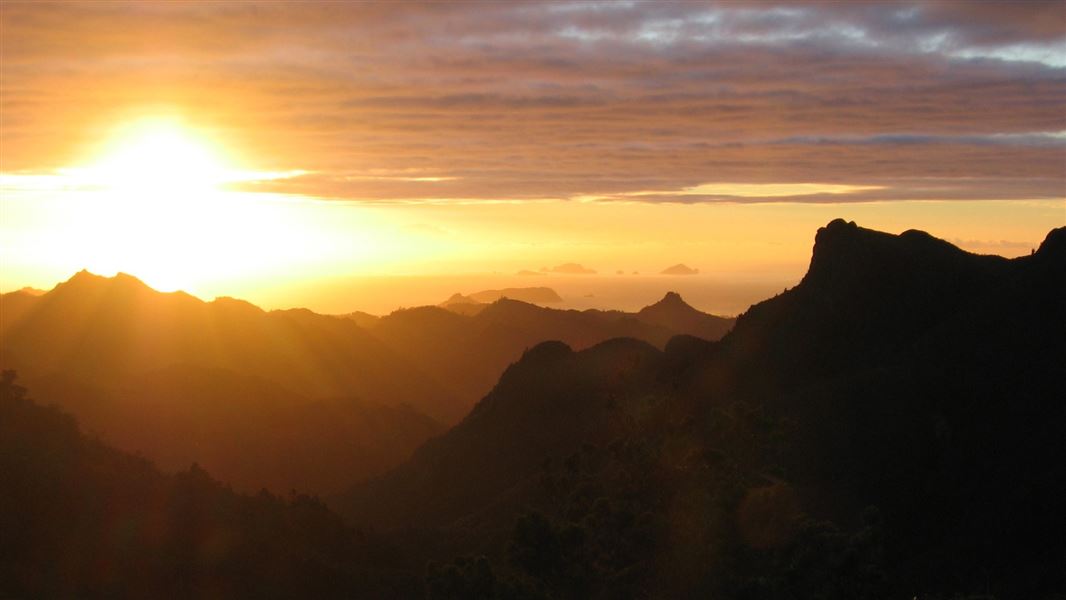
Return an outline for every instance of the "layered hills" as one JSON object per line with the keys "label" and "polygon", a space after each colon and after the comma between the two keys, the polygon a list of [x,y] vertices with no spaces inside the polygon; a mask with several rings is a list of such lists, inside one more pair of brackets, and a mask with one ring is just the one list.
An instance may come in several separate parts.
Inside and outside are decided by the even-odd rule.
{"label": "layered hills", "polygon": [[289,389],[313,396],[356,396],[368,401],[397,405],[406,403],[433,417],[445,413],[450,399],[415,367],[349,320],[319,315],[303,309],[266,312],[249,303],[226,297],[207,303],[181,292],[159,293],[126,273],[108,279],[84,271],[36,298],[19,292],[3,295],[4,313],[0,327],[5,345],[5,363],[27,375],[60,371],[91,382],[114,382],[176,364],[223,369],[276,381]]}
{"label": "layered hills", "polygon": [[[27,383],[83,412],[87,426],[131,415],[124,436],[190,441],[154,451],[176,464],[223,440],[249,451],[237,463],[209,457],[237,480],[276,475],[330,489],[326,482],[297,475],[330,456],[353,466],[387,453],[393,459],[357,468],[376,475],[329,498],[348,525],[310,496],[236,495],[195,467],[170,476],[78,432],[68,418],[28,401],[9,373],[1,380],[0,471],[11,484],[1,496],[0,531],[10,540],[0,556],[0,592],[18,595],[287,595],[460,598],[1052,598],[1066,589],[1060,564],[1066,553],[1066,463],[1066,228],[1054,230],[1032,255],[1015,259],[970,254],[920,231],[885,234],[838,220],[817,231],[809,270],[799,285],[748,309],[723,338],[707,328],[716,322],[671,294],[639,313],[557,311],[502,298],[467,317],[434,306],[405,310],[358,325],[348,319],[287,311],[270,314],[231,299],[207,303],[179,294],[161,295],[125,278],[75,277],[79,293],[11,294],[3,296],[3,360],[30,372]],[[408,372],[458,406],[480,384],[491,388],[457,424],[443,432],[413,407],[381,397],[366,401],[321,386],[356,380],[353,373],[302,386],[296,375],[274,378],[264,364],[279,364],[305,376],[310,365],[376,365]],[[261,332],[247,339],[274,347],[256,350],[199,341],[207,324]],[[325,347],[337,351],[291,367],[278,357]],[[234,356],[260,356],[256,369],[225,362]],[[326,471],[335,483],[357,481],[336,467]],[[81,331],[48,324],[61,316]],[[371,395],[376,374],[358,383]],[[499,378],[484,363],[495,355]]]}
{"label": "layered hills", "polygon": [[145,459],[118,451],[81,432],[75,420],[54,407],[45,407],[32,400],[8,370],[0,380],[0,474],[4,485],[0,494],[0,596],[18,598],[95,597],[130,598],[219,597],[279,598],[290,597],[418,597],[422,588],[419,576],[404,571],[388,544],[350,528],[315,497],[293,492],[284,498],[263,491],[253,496],[237,494],[196,465],[172,475],[161,474]]}
{"label": "layered hills", "polygon": [[464,411],[489,392],[506,367],[520,357],[525,350],[545,340],[561,341],[576,349],[583,349],[607,340],[622,337],[636,338],[661,349],[673,337],[682,333],[713,341],[722,337],[733,325],[733,319],[703,313],[685,303],[678,294],[670,292],[662,300],[635,313],[617,311],[553,309],[505,298],[461,314],[449,307],[421,307],[397,311],[374,322],[368,329],[371,334],[412,361],[465,402]]}
{"label": "layered hills", "polygon": [[507,577],[534,582],[555,597],[669,596],[870,598],[984,593],[1000,597],[1042,597],[1064,585],[1055,557],[1066,556],[1066,511],[1056,499],[1065,480],[1066,429],[1066,229],[1055,230],[1032,256],[1015,259],[973,255],[917,230],[891,236],[837,220],[818,231],[809,272],[798,286],[751,308],[719,343],[679,335],[662,350],[635,340],[615,340],[578,352],[557,341],[531,348],[459,425],[419,449],[409,462],[351,491],[339,503],[351,519],[411,535],[428,556],[484,552]]}
{"label": "layered hills", "polygon": [[[14,292],[0,296],[0,367],[17,370],[41,402],[59,404],[120,449],[142,453],[164,469],[177,470],[197,462],[241,489],[305,490],[331,494],[401,462],[421,443],[463,417],[525,349],[545,340],[560,339],[580,348],[617,336],[638,336],[660,346],[680,331],[717,339],[733,321],[699,313],[679,300],[668,307],[685,318],[644,322],[639,315],[598,311],[559,311],[501,297],[467,317],[435,306],[401,310],[380,319],[360,312],[337,318],[302,310],[264,311],[248,302],[224,297],[207,303],[185,293],[159,293],[130,275],[103,277],[83,271],[46,293]],[[509,290],[489,290],[477,298],[489,298]],[[546,299],[548,288],[529,288]]]}
{"label": "layered hills", "polygon": [[439,420],[451,418],[457,402],[448,391],[351,320],[320,315],[304,310],[266,312],[246,302],[224,297],[208,303],[182,293],[159,293],[127,274],[106,279],[83,271],[40,297],[17,292],[0,297],[0,339],[3,368],[16,369],[41,402],[58,404],[82,420],[83,424],[120,448],[144,454],[166,469],[184,468],[196,460],[231,483],[253,491],[265,486],[284,491],[293,487],[325,492],[403,461],[412,449],[440,430]]}

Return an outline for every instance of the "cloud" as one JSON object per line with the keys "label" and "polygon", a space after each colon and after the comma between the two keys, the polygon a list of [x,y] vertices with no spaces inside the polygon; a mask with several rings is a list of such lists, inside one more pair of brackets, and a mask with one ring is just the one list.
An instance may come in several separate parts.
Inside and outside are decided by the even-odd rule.
{"label": "cloud", "polygon": [[[991,3],[946,1],[918,3],[483,3],[475,12],[460,4],[290,3],[12,3],[2,12],[4,170],[38,174],[76,164],[109,126],[143,113],[177,111],[223,140],[255,170],[306,175],[243,185],[243,189],[366,202],[566,201],[588,197],[643,202],[884,201],[937,196],[1016,199],[1062,197],[1066,90],[1065,4],[1058,2]],[[678,190],[709,185],[815,184],[881,188],[842,194],[680,194]]]}

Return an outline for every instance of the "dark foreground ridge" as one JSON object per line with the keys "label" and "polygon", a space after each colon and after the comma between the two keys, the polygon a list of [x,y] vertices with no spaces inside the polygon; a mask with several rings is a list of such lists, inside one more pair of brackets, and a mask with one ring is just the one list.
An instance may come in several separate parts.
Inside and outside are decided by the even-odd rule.
{"label": "dark foreground ridge", "polygon": [[[349,525],[311,498],[236,495],[195,468],[172,477],[79,434],[69,419],[29,402],[8,375],[3,381],[0,470],[13,484],[2,489],[0,511],[0,596],[364,596],[386,598],[913,598],[1057,598],[1066,590],[1061,567],[1066,554],[1066,462],[1066,229],[1055,229],[1032,255],[1015,259],[973,255],[918,231],[892,236],[836,220],[818,232],[809,272],[796,287],[750,308],[718,342],[682,334],[661,345],[624,336],[583,347],[557,341],[531,344],[460,423],[421,446],[408,461],[330,500]],[[528,324],[544,310],[503,299],[480,313]],[[445,332],[459,315],[431,309],[424,322]],[[685,311],[681,300],[668,294],[654,310]]]}
{"label": "dark foreground ridge", "polygon": [[[679,335],[663,351],[622,339],[577,353],[556,342],[532,348],[460,425],[422,447],[408,463],[348,494],[339,504],[352,520],[403,533],[427,559],[484,554],[487,562],[459,561],[430,573],[431,589],[466,589],[490,572],[496,594],[525,583],[553,597],[905,598],[985,594],[995,598],[1040,597],[1066,589],[1058,564],[1066,552],[1066,509],[1057,499],[1066,474],[1061,458],[1066,447],[1066,278],[1065,229],[1054,230],[1034,255],[1013,260],[970,254],[919,231],[890,235],[836,220],[818,232],[809,273],[798,286],[751,308],[719,343]],[[680,299],[668,294],[657,308],[677,307]]]}
{"label": "dark foreground ridge", "polygon": [[52,407],[43,407],[28,398],[10,370],[0,380],[0,473],[4,485],[0,495],[0,598],[112,597],[117,598],[171,598],[418,597],[422,587],[417,577],[403,572],[392,549],[381,541],[348,527],[317,498],[293,492],[286,499],[263,491],[253,496],[236,494],[196,465],[172,476],[162,474],[143,458],[119,452],[81,433],[73,418]]}

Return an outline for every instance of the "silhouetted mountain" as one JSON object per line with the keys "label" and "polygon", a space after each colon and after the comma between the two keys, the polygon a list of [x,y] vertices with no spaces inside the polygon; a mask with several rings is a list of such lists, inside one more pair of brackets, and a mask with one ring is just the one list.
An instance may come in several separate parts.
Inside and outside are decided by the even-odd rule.
{"label": "silhouetted mountain", "polygon": [[[197,460],[228,479],[253,490],[268,484],[284,490],[296,485],[318,491],[369,475],[401,460],[437,428],[416,410],[446,420],[462,409],[446,390],[350,320],[298,310],[265,312],[246,302],[222,297],[208,304],[184,293],[161,294],[126,274],[107,279],[83,271],[40,297],[32,298],[19,293],[3,295],[2,320],[3,367],[17,368],[43,401],[62,405],[123,449],[142,452],[167,468]],[[265,456],[281,461],[268,464]]]}
{"label": "silhouetted mountain", "polygon": [[734,319],[720,317],[701,312],[688,305],[677,292],[669,292],[659,302],[641,309],[636,315],[637,319],[645,323],[664,327],[674,332],[687,334],[713,341],[721,338],[733,327]]}
{"label": "silhouetted mountain", "polygon": [[[355,514],[380,528],[446,526],[461,518],[468,518],[501,502],[501,496],[538,472],[546,457],[578,451],[583,443],[609,441],[619,431],[611,422],[628,399],[646,390],[661,358],[659,351],[646,343],[623,338],[611,340],[577,354],[562,342],[544,342],[525,352],[519,361],[507,369],[496,386],[463,421],[445,435],[426,443],[409,463],[389,473],[386,478],[367,487],[375,493],[356,497]],[[432,497],[421,495],[432,490]]]}
{"label": "silhouetted mountain", "polygon": [[577,349],[583,349],[612,338],[633,337],[661,347],[673,336],[682,333],[717,339],[727,331],[733,320],[705,314],[687,306],[678,298],[680,305],[633,314],[619,311],[577,310],[557,310],[509,299],[501,299],[489,305],[476,305],[480,310],[457,314],[452,308],[465,304],[451,304],[448,310],[436,307],[423,307],[397,311],[381,319],[370,331],[389,346],[444,384],[469,407],[488,392],[506,367],[530,347],[546,340],[560,340]]}
{"label": "silhouetted mountain", "polygon": [[460,293],[455,293],[446,300],[438,305],[444,308],[446,308],[454,304],[483,304],[483,303],[469,296],[464,295]]}
{"label": "silhouetted mountain", "polygon": [[219,597],[234,598],[351,597],[416,597],[422,590],[417,578],[402,573],[390,547],[348,527],[316,498],[293,492],[286,501],[263,490],[255,496],[239,495],[214,480],[196,465],[173,476],[161,475],[148,461],[113,449],[81,434],[75,421],[55,408],[45,408],[28,399],[9,371],[0,380],[0,537],[0,596],[7,598],[86,597],[137,598]]}
{"label": "silhouetted mountain", "polygon": [[39,295],[28,293],[22,290],[19,290],[0,295],[0,330],[0,335],[2,335],[8,326],[21,320],[26,313],[36,304]]}
{"label": "silhouetted mountain", "polygon": [[818,231],[810,268],[798,287],[775,298],[756,304],[737,320],[746,334],[736,336],[729,346],[736,354],[757,353],[761,362],[752,367],[769,369],[772,377],[787,378],[869,365],[899,352],[917,336],[987,294],[1030,262],[970,254],[923,232],[909,230],[897,236],[861,228],[837,219]]}
{"label": "silhouetted mountain", "polygon": [[1001,598],[1052,597],[1066,589],[1060,564],[1066,555],[1066,511],[1060,495],[1066,481],[1066,281],[1066,228],[1053,231],[1034,255],[1011,260],[969,254],[919,231],[890,236],[836,220],[818,232],[809,272],[798,286],[751,308],[719,343],[679,336],[662,351],[635,341],[615,340],[577,353],[561,343],[544,343],[525,353],[462,423],[419,449],[408,463],[355,489],[338,503],[355,520],[395,529],[422,528],[406,535],[410,551],[435,560],[463,554],[485,554],[490,558],[471,572],[469,561],[429,570],[428,587],[478,585],[499,597],[517,580],[554,597],[890,598],[987,596]]}
{"label": "silhouetted mountain", "polygon": [[408,403],[432,416],[449,413],[448,397],[413,367],[351,321],[300,310],[265,312],[248,303],[223,297],[209,304],[181,292],[159,293],[125,273],[108,279],[83,271],[38,299],[17,321],[10,321],[5,307],[4,344],[19,360],[14,364],[26,378],[55,371],[78,376],[89,382],[115,381],[179,363],[224,369],[277,381],[289,389],[317,397],[351,395],[375,402],[394,404]]}
{"label": "silhouetted mountain", "polygon": [[353,321],[362,328],[367,329],[371,328],[377,323],[381,316],[379,316],[360,311],[354,311],[354,312],[343,315],[342,316]]}
{"label": "silhouetted mountain", "polygon": [[438,305],[440,307],[457,314],[467,316],[471,316],[475,315],[483,310],[488,305],[469,296],[465,296],[459,293],[455,293],[446,300]]}
{"label": "silhouetted mountain", "polygon": [[329,495],[346,488],[355,480],[378,474],[408,457],[415,448],[442,429],[438,423],[405,405],[396,407],[373,404],[350,398],[310,398],[287,390],[270,381],[217,368],[176,365],[133,378],[117,389],[95,387],[58,375],[38,377],[33,384],[36,396],[59,400],[110,444],[140,452],[165,470],[178,470],[196,461],[243,491],[254,491],[264,487],[280,491],[296,488]]}

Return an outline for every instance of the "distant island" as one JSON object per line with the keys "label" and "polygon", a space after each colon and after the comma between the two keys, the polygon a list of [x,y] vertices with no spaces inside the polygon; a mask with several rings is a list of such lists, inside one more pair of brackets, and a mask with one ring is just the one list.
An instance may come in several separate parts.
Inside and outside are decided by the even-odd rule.
{"label": "distant island", "polygon": [[699,269],[693,269],[684,264],[679,263],[669,267],[661,271],[660,274],[667,275],[694,275],[699,273]]}

